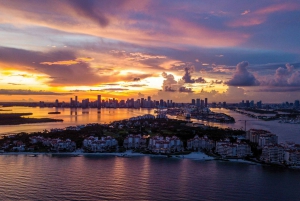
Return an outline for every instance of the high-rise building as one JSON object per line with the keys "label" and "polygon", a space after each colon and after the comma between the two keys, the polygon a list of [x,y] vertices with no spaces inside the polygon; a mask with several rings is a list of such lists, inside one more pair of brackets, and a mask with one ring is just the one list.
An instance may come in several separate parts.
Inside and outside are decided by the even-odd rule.
{"label": "high-rise building", "polygon": [[295,107],[299,107],[300,106],[299,101],[300,100],[295,100],[294,105]]}
{"label": "high-rise building", "polygon": [[161,107],[165,104],[163,104],[164,102],[162,98],[159,103],[159,104]]}
{"label": "high-rise building", "polygon": [[250,107],[250,103],[249,100],[246,100],[246,107],[249,108]]}
{"label": "high-rise building", "polygon": [[204,100],[202,98],[201,103],[201,108],[205,107],[204,106]]}
{"label": "high-rise building", "polygon": [[257,107],[260,108],[262,108],[262,101],[258,101],[257,103]]}
{"label": "high-rise building", "polygon": [[192,105],[195,105],[195,99],[192,99]]}
{"label": "high-rise building", "polygon": [[196,99],[196,106],[199,107],[200,107],[200,99]]}
{"label": "high-rise building", "polygon": [[101,106],[101,95],[98,95],[97,98],[97,108],[99,108],[100,110]]}
{"label": "high-rise building", "polygon": [[73,100],[74,99],[70,98],[70,107],[73,107]]}
{"label": "high-rise building", "polygon": [[59,107],[59,103],[57,98],[55,102],[55,107]]}
{"label": "high-rise building", "polygon": [[205,98],[205,107],[209,106],[208,105],[208,98]]}
{"label": "high-rise building", "polygon": [[145,99],[143,98],[141,98],[141,106],[142,108],[146,106],[145,105],[144,102],[145,104]]}
{"label": "high-rise building", "polygon": [[74,104],[76,108],[78,105],[78,98],[79,97],[75,96],[75,104]]}

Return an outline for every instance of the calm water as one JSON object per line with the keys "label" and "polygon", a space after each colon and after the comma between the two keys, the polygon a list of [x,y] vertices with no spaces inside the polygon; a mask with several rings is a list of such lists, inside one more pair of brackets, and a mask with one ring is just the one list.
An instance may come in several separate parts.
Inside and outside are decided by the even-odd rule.
{"label": "calm water", "polygon": [[[63,119],[63,122],[52,122],[48,123],[28,124],[16,125],[0,126],[0,135],[10,133],[29,132],[42,131],[45,129],[49,130],[52,128],[64,128],[70,126],[92,123],[107,123],[112,122],[117,120],[128,119],[128,118],[145,114],[154,114],[154,110],[144,109],[106,109],[108,108],[101,109],[101,113],[98,113],[98,110],[95,108],[89,109],[85,109],[77,108],[79,109],[61,108],[44,108],[18,107],[6,107],[2,109],[11,110],[13,111],[0,111],[0,113],[23,113],[30,112],[34,114],[30,117],[42,118],[46,118]],[[57,111],[61,112],[61,114],[48,114],[48,112],[52,112]]]}
{"label": "calm water", "polygon": [[241,120],[247,120],[246,124],[246,128],[247,130],[251,128],[268,130],[277,135],[278,135],[278,138],[279,142],[292,141],[298,143],[300,143],[300,124],[292,124],[278,123],[278,120],[272,121],[265,121],[249,117],[233,111],[225,109],[219,109],[213,108],[212,111],[216,112],[225,113],[235,118],[236,122],[237,123],[231,124],[209,123],[207,124],[214,126],[225,128],[229,127],[237,129],[245,129],[245,121],[238,121]]}
{"label": "calm water", "polygon": [[251,201],[258,200],[300,200],[300,171],[283,169],[238,163],[210,161],[195,161],[187,159],[177,159],[148,157],[122,158],[107,156],[58,157],[46,156],[31,157],[23,155],[9,156],[2,155],[0,159],[0,200],[116,200],[229,200],[234,201],[247,200]]}
{"label": "calm water", "polygon": [[[79,108],[78,109],[60,108],[57,109],[53,108],[40,108],[18,107],[9,107],[4,109],[12,109],[6,113],[16,112],[31,112],[33,117],[41,118],[46,117],[62,119],[65,121],[63,122],[33,124],[29,124],[6,126],[0,126],[0,135],[10,133],[27,132],[42,131],[45,129],[58,128],[62,128],[73,125],[77,125],[91,123],[107,123],[118,120],[127,119],[131,117],[146,114],[154,114],[154,110],[144,109],[102,109],[100,114],[97,109],[87,109],[83,110]],[[224,128],[228,127],[238,129],[245,129],[245,125],[244,121],[238,121],[241,120],[249,120],[246,124],[246,129],[255,128],[268,130],[279,136],[279,142],[290,141],[300,143],[300,124],[286,124],[278,123],[278,121],[267,121],[257,120],[241,114],[230,110],[213,108],[212,111],[225,113],[235,118],[236,123],[229,124],[225,124],[210,122],[204,122],[200,121],[198,122],[203,123]],[[58,111],[62,114],[48,114],[48,112],[52,112],[54,111]],[[1,113],[5,113],[2,110]],[[192,120],[196,122],[198,120]]]}
{"label": "calm water", "polygon": [[[45,155],[36,157],[32,157],[24,155],[0,155],[0,200],[136,200],[247,200],[300,200],[300,171],[230,162],[204,161],[198,161],[186,159],[181,159],[146,157],[122,158],[109,156],[55,157]],[[127,118],[148,113],[153,114],[153,110],[109,109],[102,109],[100,114],[96,109],[83,110],[57,109],[62,113],[58,115],[48,115],[48,111],[55,111],[55,109],[43,108],[35,108],[13,107],[13,112],[32,112],[34,117],[48,117],[64,119],[64,122],[7,126],[0,126],[0,134],[25,131],[30,132],[53,128],[61,128],[71,125],[76,125],[96,122],[103,123]],[[280,141],[291,140],[300,143],[300,125],[282,124],[275,122],[249,121],[246,128],[260,128],[269,130],[278,135]],[[244,127],[244,122],[238,121],[234,124],[227,124],[209,123],[210,125],[222,127],[230,127],[239,129]],[[227,113],[237,119],[252,119],[232,111],[215,109],[215,111]]]}

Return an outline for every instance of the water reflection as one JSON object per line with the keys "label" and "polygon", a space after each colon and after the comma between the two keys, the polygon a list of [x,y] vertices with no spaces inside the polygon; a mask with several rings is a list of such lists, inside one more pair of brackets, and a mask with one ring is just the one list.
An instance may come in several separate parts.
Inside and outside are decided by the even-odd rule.
{"label": "water reflection", "polygon": [[[154,109],[135,109],[119,108],[115,109],[109,108],[102,108],[100,111],[96,108],[87,109],[75,108],[56,108],[56,110],[62,114],[52,114],[50,115],[47,113],[53,111],[53,108],[46,108],[16,107],[8,107],[7,110],[13,110],[11,111],[3,111],[3,113],[24,113],[29,112],[33,113],[32,117],[39,118],[52,118],[63,119],[65,122],[56,122],[37,124],[28,124],[8,126],[1,126],[0,135],[10,133],[27,132],[42,131],[46,129],[49,130],[52,128],[62,128],[81,124],[96,123],[106,123],[124,119],[145,114],[154,114]],[[266,121],[260,120],[258,121],[247,121],[247,129],[254,128],[268,130],[279,136],[279,141],[293,141],[300,144],[300,124],[281,124],[276,121]],[[238,121],[241,120],[252,120],[254,119],[231,110],[215,108],[212,108],[213,111],[227,114],[235,118],[236,122],[228,124],[212,122],[204,122],[194,119],[193,121],[223,128],[245,129],[244,121]]]}

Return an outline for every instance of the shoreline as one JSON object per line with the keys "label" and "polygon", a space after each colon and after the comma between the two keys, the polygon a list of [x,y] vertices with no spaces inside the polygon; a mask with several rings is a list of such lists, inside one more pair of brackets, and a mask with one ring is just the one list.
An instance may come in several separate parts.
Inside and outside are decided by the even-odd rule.
{"label": "shoreline", "polygon": [[280,166],[277,164],[266,164],[258,162],[254,162],[249,160],[243,159],[222,159],[206,155],[205,153],[201,152],[191,152],[190,154],[184,155],[175,155],[169,154],[171,155],[149,154],[135,153],[130,150],[125,151],[127,152],[117,153],[118,152],[110,153],[90,153],[82,152],[80,149],[79,151],[73,152],[60,152],[56,153],[40,152],[6,152],[0,153],[0,157],[3,156],[21,156],[36,157],[40,156],[63,157],[90,157],[88,156],[97,157],[103,157],[107,156],[123,158],[147,157],[171,159],[186,159],[196,161],[204,161],[202,162],[210,161],[214,161],[234,163],[241,163],[250,165],[254,165],[271,167],[275,167],[293,170],[300,170],[300,166]]}
{"label": "shoreline", "polygon": [[147,157],[145,156],[153,157],[164,158],[185,159],[201,161],[212,161],[216,160],[226,162],[230,162],[243,163],[255,165],[261,165],[261,164],[249,161],[242,159],[236,159],[220,160],[214,157],[209,156],[202,152],[191,152],[190,154],[184,155],[175,155],[169,154],[171,155],[150,154],[135,153],[130,150],[128,150],[128,151],[120,153],[86,153],[81,151],[71,152],[65,152],[67,153],[61,152],[56,153],[40,152],[6,152],[0,153],[0,156],[18,156],[18,155],[35,157],[42,156],[60,156],[71,157],[92,156],[111,156],[123,158],[142,157]]}

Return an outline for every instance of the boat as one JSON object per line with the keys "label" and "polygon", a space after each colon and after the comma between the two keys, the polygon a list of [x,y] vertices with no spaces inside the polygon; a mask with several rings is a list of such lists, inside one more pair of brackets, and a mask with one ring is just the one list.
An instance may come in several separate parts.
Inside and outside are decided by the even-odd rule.
{"label": "boat", "polygon": [[48,114],[61,114],[61,112],[48,112]]}
{"label": "boat", "polygon": [[35,154],[33,154],[28,156],[32,157],[37,157],[39,155]]}

